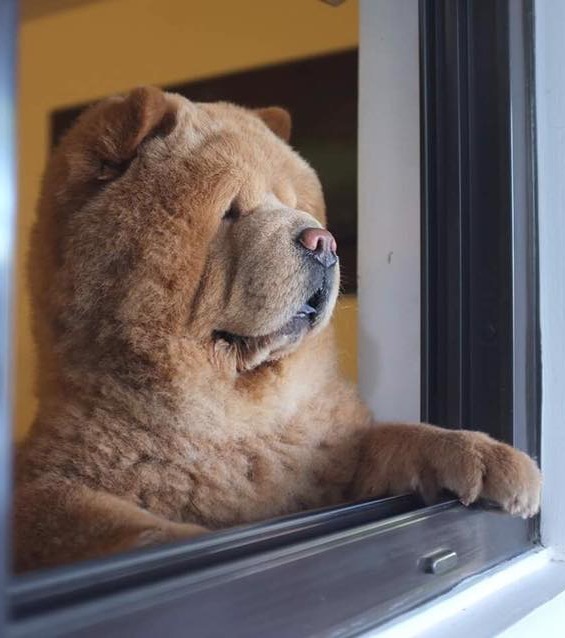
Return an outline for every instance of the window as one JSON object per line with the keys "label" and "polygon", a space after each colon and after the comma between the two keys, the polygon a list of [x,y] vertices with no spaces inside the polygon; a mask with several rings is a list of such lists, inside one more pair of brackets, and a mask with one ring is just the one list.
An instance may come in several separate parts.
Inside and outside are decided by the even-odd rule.
{"label": "window", "polygon": [[[532,6],[528,0],[497,0],[493,2],[381,0],[363,3],[360,60],[360,203],[361,387],[369,403],[377,405],[377,415],[429,420],[448,427],[478,427],[537,455],[539,432],[539,354],[532,84],[533,63]],[[209,635],[312,635],[331,631],[344,635],[357,634],[440,594],[466,578],[533,547],[539,541],[537,525],[477,507],[466,509],[451,499],[429,508],[410,495],[343,506],[222,532],[185,545],[164,547],[19,578],[5,576],[6,626],[16,635],[182,635],[186,630]],[[3,141],[0,150],[2,192],[1,317],[1,455],[9,456],[8,348],[11,294],[9,282],[13,239],[14,146]],[[15,1],[0,4],[0,140],[13,140]],[[9,462],[0,458],[0,540],[6,556],[10,484]],[[430,556],[441,550],[456,555],[445,571],[432,565]],[[393,377],[400,384],[383,397],[373,389],[387,386]],[[373,209],[400,216],[385,225]],[[378,363],[384,346],[390,366],[389,376]],[[408,353],[410,358],[407,375],[396,374]],[[406,398],[399,415],[398,394]],[[402,293],[402,314],[395,304]],[[372,286],[380,283],[378,300]]]}

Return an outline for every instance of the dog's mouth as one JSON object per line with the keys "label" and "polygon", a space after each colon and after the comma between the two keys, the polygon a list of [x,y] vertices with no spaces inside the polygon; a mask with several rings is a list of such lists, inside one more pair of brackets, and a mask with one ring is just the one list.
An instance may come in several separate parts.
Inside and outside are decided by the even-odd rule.
{"label": "dog's mouth", "polygon": [[300,307],[298,311],[278,332],[284,334],[293,333],[293,327],[300,328],[304,323],[307,328],[313,328],[319,321],[327,304],[329,293],[326,286],[324,285],[315,291],[313,295]]}
{"label": "dog's mouth", "polygon": [[[218,330],[213,333],[214,342],[223,342],[237,351],[239,361],[251,361],[261,352],[269,351],[272,356],[269,358],[277,358],[285,351],[290,349],[305,334],[314,328],[324,316],[330,296],[330,291],[325,282],[298,308],[296,313],[277,330],[264,336],[245,336]],[[246,368],[253,367],[246,364]]]}

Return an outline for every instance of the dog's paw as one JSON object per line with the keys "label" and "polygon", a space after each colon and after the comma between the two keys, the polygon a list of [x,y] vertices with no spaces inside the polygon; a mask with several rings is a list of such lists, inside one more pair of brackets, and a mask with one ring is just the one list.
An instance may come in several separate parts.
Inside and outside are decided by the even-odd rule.
{"label": "dog's paw", "polygon": [[493,502],[512,515],[527,518],[533,516],[539,511],[541,491],[541,474],[535,462],[524,453],[505,444],[501,443],[482,433],[465,431],[454,431],[448,433],[445,441],[439,447],[442,453],[440,458],[434,454],[433,464],[439,488],[445,488],[455,493],[466,506],[481,498]]}

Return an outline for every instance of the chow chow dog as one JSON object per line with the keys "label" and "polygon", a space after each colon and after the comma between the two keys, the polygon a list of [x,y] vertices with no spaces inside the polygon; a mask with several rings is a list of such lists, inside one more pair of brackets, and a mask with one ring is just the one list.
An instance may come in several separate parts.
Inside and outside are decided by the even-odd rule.
{"label": "chow chow dog", "polygon": [[541,473],[528,456],[479,432],[449,430],[423,424],[378,424],[353,387],[339,375],[330,321],[338,293],[339,269],[336,241],[326,228],[323,192],[315,172],[288,144],[291,126],[290,114],[278,107],[250,110],[226,103],[194,103],[180,96],[145,86],[122,96],[107,98],[84,112],[53,153],[46,172],[28,261],[38,353],[38,414],[29,436],[17,452],[14,541],[16,570],[43,568],[142,546],[193,537],[213,530],[362,498],[418,491],[429,502],[444,488],[456,494],[465,505],[485,497],[513,515],[532,516],[539,508]]}

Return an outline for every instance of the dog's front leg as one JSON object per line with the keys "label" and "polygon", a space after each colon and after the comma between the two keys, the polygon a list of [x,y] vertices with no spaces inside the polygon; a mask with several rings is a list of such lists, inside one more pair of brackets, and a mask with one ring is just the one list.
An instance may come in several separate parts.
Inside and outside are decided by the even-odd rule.
{"label": "dog's front leg", "polygon": [[96,559],[121,552],[143,547],[193,538],[205,533],[206,529],[198,525],[168,521],[128,501],[111,494],[91,489],[82,485],[62,480],[52,480],[48,478],[18,486],[14,501],[14,568],[16,572],[52,567],[88,559]]}
{"label": "dog's front leg", "polygon": [[481,498],[494,502],[513,515],[531,517],[539,510],[541,483],[541,474],[535,462],[522,452],[495,440],[483,433],[463,430],[449,430],[422,424],[376,424],[366,432],[361,450],[359,463],[352,487],[352,498],[360,498],[418,491],[426,502],[433,502],[440,491],[446,489],[456,494],[463,503],[467,505]]}

